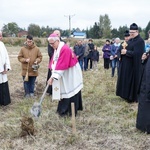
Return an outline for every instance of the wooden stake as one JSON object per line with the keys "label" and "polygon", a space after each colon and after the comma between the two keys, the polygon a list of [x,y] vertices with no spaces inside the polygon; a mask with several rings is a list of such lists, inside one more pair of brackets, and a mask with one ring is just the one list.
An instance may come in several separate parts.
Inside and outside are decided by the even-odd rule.
{"label": "wooden stake", "polygon": [[76,134],[76,128],[75,115],[75,109],[73,101],[71,104],[72,118],[72,128],[73,134]]}

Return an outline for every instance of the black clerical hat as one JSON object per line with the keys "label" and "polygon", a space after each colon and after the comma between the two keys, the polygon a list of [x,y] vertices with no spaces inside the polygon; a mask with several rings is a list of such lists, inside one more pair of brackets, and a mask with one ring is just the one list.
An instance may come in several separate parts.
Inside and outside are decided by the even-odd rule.
{"label": "black clerical hat", "polygon": [[130,30],[138,30],[138,27],[136,23],[134,23],[130,25]]}
{"label": "black clerical hat", "polygon": [[130,36],[130,35],[128,30],[127,29],[124,33],[124,37],[126,37]]}

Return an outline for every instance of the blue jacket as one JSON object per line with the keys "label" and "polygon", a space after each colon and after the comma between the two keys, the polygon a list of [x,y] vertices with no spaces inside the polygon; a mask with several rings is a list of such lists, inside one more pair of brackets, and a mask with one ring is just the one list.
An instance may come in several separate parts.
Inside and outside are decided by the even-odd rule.
{"label": "blue jacket", "polygon": [[120,45],[120,43],[118,44],[114,43],[111,47],[111,55],[114,56],[118,54],[118,49]]}
{"label": "blue jacket", "polygon": [[92,56],[91,57],[92,61],[97,61],[98,63],[99,59],[99,51],[97,50],[93,50],[92,52]]}
{"label": "blue jacket", "polygon": [[146,52],[150,51],[150,44],[146,44],[145,47],[145,52]]}

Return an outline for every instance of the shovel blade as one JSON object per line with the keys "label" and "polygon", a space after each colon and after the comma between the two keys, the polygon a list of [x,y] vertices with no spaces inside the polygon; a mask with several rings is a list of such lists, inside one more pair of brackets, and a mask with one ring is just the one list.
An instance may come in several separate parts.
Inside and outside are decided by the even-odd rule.
{"label": "shovel blade", "polygon": [[35,117],[39,117],[41,113],[41,105],[38,103],[34,103],[31,109],[31,114]]}

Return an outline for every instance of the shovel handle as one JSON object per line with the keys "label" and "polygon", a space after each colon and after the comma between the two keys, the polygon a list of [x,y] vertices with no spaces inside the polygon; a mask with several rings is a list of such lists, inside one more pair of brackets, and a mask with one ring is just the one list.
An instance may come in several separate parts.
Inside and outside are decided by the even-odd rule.
{"label": "shovel handle", "polygon": [[47,90],[49,86],[48,82],[47,85],[43,93],[39,103],[41,106],[41,104],[43,100]]}

